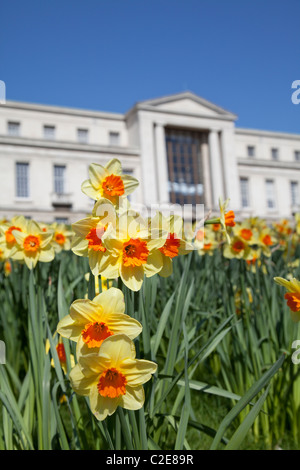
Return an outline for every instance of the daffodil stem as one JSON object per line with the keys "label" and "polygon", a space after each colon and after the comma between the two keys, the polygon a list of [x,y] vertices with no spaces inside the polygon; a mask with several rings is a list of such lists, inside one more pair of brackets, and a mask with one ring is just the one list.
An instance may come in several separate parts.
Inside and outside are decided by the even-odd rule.
{"label": "daffodil stem", "polygon": [[220,216],[219,218],[209,219],[211,220],[206,220],[204,223],[204,225],[219,224],[220,224]]}

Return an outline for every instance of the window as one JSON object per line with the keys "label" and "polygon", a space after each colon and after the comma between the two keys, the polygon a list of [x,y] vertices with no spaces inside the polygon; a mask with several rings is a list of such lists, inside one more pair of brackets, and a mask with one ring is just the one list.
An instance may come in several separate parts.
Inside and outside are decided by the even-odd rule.
{"label": "window", "polygon": [[296,161],[300,161],[300,150],[298,150],[294,152],[294,156]]}
{"label": "window", "polygon": [[65,194],[65,179],[66,167],[62,165],[54,165],[54,192],[57,194],[61,194],[59,195]]}
{"label": "window", "polygon": [[279,156],[279,152],[277,148],[272,148],[271,150],[271,154],[272,160],[278,160]]}
{"label": "window", "polygon": [[291,181],[290,185],[291,189],[291,198],[292,206],[298,206],[300,201],[299,196],[299,185],[297,181]]}
{"label": "window", "polygon": [[78,142],[83,143],[87,143],[88,141],[88,130],[86,129],[77,129],[77,136]]}
{"label": "window", "polygon": [[267,179],[269,180],[266,180],[266,190],[267,204],[267,208],[270,209],[275,209],[276,205],[275,198],[275,187],[274,182],[275,181]]}
{"label": "window", "polygon": [[117,132],[110,132],[109,135],[109,144],[113,146],[117,146],[120,145],[120,134]]}
{"label": "window", "polygon": [[165,128],[166,149],[167,147],[169,199],[171,203],[182,204],[200,204],[204,202],[203,179],[203,174],[201,148],[201,133],[194,131],[174,129]]}
{"label": "window", "polygon": [[255,147],[253,146],[248,146],[247,149],[247,153],[248,157],[254,157],[255,155]]}
{"label": "window", "polygon": [[66,226],[69,222],[68,218],[62,217],[55,217],[55,222],[57,222],[59,224],[66,224]]}
{"label": "window", "polygon": [[55,137],[55,126],[44,125],[44,138],[46,139],[53,140]]}
{"label": "window", "polygon": [[28,198],[29,196],[29,183],[28,179],[29,175],[29,164],[27,163],[23,163],[17,162],[16,165],[16,197],[23,198]]}
{"label": "window", "polygon": [[249,183],[248,178],[242,177],[240,179],[241,197],[242,207],[245,208],[249,207],[250,206],[249,199]]}
{"label": "window", "polygon": [[18,122],[8,122],[8,135],[13,136],[19,136],[20,134],[20,123]]}

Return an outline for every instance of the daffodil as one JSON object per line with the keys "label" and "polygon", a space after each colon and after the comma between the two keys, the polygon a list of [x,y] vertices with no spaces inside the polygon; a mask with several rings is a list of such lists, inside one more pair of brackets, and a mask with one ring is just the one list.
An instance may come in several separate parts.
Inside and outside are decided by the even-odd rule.
{"label": "daffodil", "polygon": [[91,216],[72,224],[72,228],[75,234],[74,239],[73,237],[71,248],[74,253],[79,256],[84,256],[89,258],[89,263],[92,273],[96,276],[100,275],[99,267],[101,259],[106,251],[106,248],[102,241],[103,236],[109,224],[115,225],[116,221],[116,213],[114,207],[110,201],[102,198],[96,203]]}
{"label": "daffodil", "polygon": [[214,231],[208,229],[209,225],[205,228],[205,231],[204,228],[199,229],[196,234],[194,242],[194,247],[198,250],[198,254],[201,256],[207,254],[211,256],[212,255],[213,255],[215,249],[219,246],[219,242],[216,239]]}
{"label": "daffodil", "polygon": [[295,220],[296,224],[295,229],[298,235],[300,235],[300,213],[296,213],[295,216]]}
{"label": "daffodil", "polygon": [[271,231],[269,228],[265,228],[259,232],[258,239],[258,244],[261,248],[265,256],[270,257],[271,255],[271,247],[275,245],[276,241],[276,240]]}
{"label": "daffodil", "polygon": [[34,220],[29,220],[26,225],[24,231],[14,230],[11,232],[16,241],[12,249],[10,255],[12,259],[24,261],[29,269],[31,269],[35,267],[38,261],[43,262],[49,262],[53,260],[55,255],[53,247],[51,245],[51,241],[53,236],[53,232],[43,232],[38,224]]}
{"label": "daffodil", "polygon": [[[3,266],[5,276],[7,277],[10,276],[10,275],[12,271],[12,265],[10,261],[11,260],[5,260],[4,263],[4,268]],[[1,252],[1,247],[0,250]]]}
{"label": "daffodil", "polygon": [[232,210],[228,212],[226,212],[227,207],[229,203],[229,199],[226,199],[223,203],[223,200],[220,196],[219,200],[220,216],[221,217],[217,219],[213,219],[210,221],[205,222],[208,223],[214,223],[212,224],[220,223],[224,234],[226,238],[229,245],[231,243],[231,239],[228,231],[228,227],[234,227],[236,223],[235,220],[235,214]]}
{"label": "daffodil", "polygon": [[167,277],[172,274],[173,270],[172,260],[179,255],[184,255],[190,253],[194,249],[192,245],[183,239],[184,235],[183,221],[180,216],[172,215],[166,218],[162,213],[158,212],[156,214],[150,222],[150,228],[164,231],[168,234],[164,244],[159,250],[162,254],[163,267],[158,274],[163,277]]}
{"label": "daffodil", "polygon": [[10,221],[6,221],[0,224],[0,235],[3,234],[4,238],[1,248],[4,252],[3,256],[6,258],[10,258],[12,249],[15,246],[16,242],[15,236],[13,235],[13,231],[26,232],[27,225],[28,221],[26,220],[24,216],[15,216]]}
{"label": "daffodil", "polygon": [[75,300],[70,307],[70,314],[63,318],[58,324],[57,331],[60,335],[78,343],[77,348],[77,355],[94,352],[98,349],[106,338],[113,335],[123,333],[132,339],[138,336],[142,330],[141,324],[136,320],[125,314],[125,309],[124,296],[121,290],[113,287],[95,296],[93,300],[83,299]]}
{"label": "daffodil", "polygon": [[64,250],[68,251],[71,247],[71,239],[73,235],[73,232],[67,228],[65,224],[60,224],[55,222],[49,226],[49,230],[53,230],[53,235],[52,244],[56,253],[58,253]]}
{"label": "daffodil", "polygon": [[249,255],[245,261],[246,263],[247,269],[254,273],[256,272],[256,266],[261,267],[262,271],[266,274],[266,269],[265,265],[262,265],[261,254],[261,249],[259,248],[252,248],[252,246]]}
{"label": "daffodil", "polygon": [[[64,373],[67,374],[67,360],[65,348],[61,337],[60,337],[57,344],[56,345],[56,351],[58,359],[59,359],[60,365]],[[70,354],[70,364],[71,368],[75,368],[75,359],[73,354]],[[50,343],[48,338],[45,345],[46,355],[50,350]],[[52,356],[51,361],[51,366],[55,368],[55,362]]]}
{"label": "daffodil", "polygon": [[97,354],[93,354],[81,355],[78,359],[78,364],[71,370],[70,375],[71,386],[77,394],[89,397],[91,411],[95,415],[97,419],[101,421],[115,412],[118,406],[131,410],[136,410],[142,408],[145,398],[143,384],[150,380],[152,376],[157,370],[157,364],[147,360],[136,359],[136,353],[133,341],[126,335],[121,334],[111,336],[104,340]]}
{"label": "daffodil", "polygon": [[[240,289],[235,290],[234,299],[236,310],[236,314],[239,315],[242,313],[242,308],[245,307],[245,300],[242,294],[242,290]],[[246,289],[246,293],[248,297],[248,302],[251,303],[253,302],[253,298],[251,289],[248,286]]]}
{"label": "daffodil", "polygon": [[119,199],[133,192],[138,185],[138,180],[132,176],[128,175],[122,173],[122,167],[120,161],[117,159],[112,159],[105,167],[99,164],[92,163],[89,167],[89,179],[83,182],[81,188],[83,193],[95,200],[99,200],[101,198],[109,199],[114,205],[118,205]]}
{"label": "daffodil", "polygon": [[256,238],[257,231],[252,228],[249,221],[247,220],[246,220],[241,223],[237,223],[233,228],[232,230],[234,235],[244,240],[249,244],[257,244],[258,240]]}
{"label": "daffodil", "polygon": [[106,250],[101,258],[99,262],[98,270],[101,275],[109,279],[114,279],[120,276],[124,284],[130,289],[137,292],[141,287],[145,276],[150,277],[161,271],[163,267],[163,255],[159,250],[165,243],[167,236],[167,232],[154,229],[150,231],[145,221],[138,214],[131,212],[124,212],[117,218],[117,224],[115,228],[111,225],[104,234],[102,240]]}
{"label": "daffodil", "polygon": [[251,248],[248,243],[244,240],[238,237],[234,236],[230,244],[226,244],[224,248],[223,254],[225,258],[232,258],[243,259],[247,260],[252,258]]}
{"label": "daffodil", "polygon": [[4,236],[1,236],[1,233],[0,235],[0,261],[3,261],[8,258],[5,256],[6,252],[6,242]]}
{"label": "daffodil", "polygon": [[274,280],[276,283],[286,288],[288,292],[283,296],[287,300],[287,304],[291,311],[291,317],[294,322],[300,322],[300,282],[295,278],[290,279],[292,280],[287,280],[283,278],[279,277],[275,277]]}

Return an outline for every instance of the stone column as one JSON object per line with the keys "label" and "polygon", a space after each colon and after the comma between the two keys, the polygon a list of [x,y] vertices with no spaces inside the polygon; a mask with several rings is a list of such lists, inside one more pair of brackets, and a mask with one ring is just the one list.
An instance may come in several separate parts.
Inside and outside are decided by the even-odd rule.
{"label": "stone column", "polygon": [[140,183],[143,194],[143,203],[148,207],[158,202],[158,185],[156,171],[156,166],[155,156],[156,152],[155,148],[154,137],[153,121],[145,116],[141,113],[139,117],[140,151],[141,161],[142,177]]}
{"label": "stone column", "polygon": [[201,146],[202,165],[203,171],[203,176],[204,198],[205,209],[206,213],[207,211],[212,210],[213,206],[212,198],[211,177],[210,178],[211,171],[210,173],[209,151],[207,137],[205,136],[202,141]]}
{"label": "stone column", "polygon": [[230,198],[229,208],[236,211],[240,210],[241,206],[240,195],[240,187],[238,171],[238,167],[236,159],[235,145],[234,132],[234,128],[229,128],[227,129],[223,129],[221,133],[221,143],[223,160],[224,172],[224,176],[226,195],[225,193],[224,198]]}
{"label": "stone column", "polygon": [[219,204],[219,199],[220,195],[224,200],[223,174],[222,176],[222,166],[220,150],[218,131],[216,130],[211,130],[209,133],[209,143],[210,163],[210,167],[212,186],[213,203],[214,209],[218,210]]}
{"label": "stone column", "polygon": [[168,178],[168,172],[167,155],[165,139],[165,133],[164,128],[162,124],[156,123],[155,126],[155,139],[156,161],[156,171],[158,182],[158,187],[159,203],[169,203]]}

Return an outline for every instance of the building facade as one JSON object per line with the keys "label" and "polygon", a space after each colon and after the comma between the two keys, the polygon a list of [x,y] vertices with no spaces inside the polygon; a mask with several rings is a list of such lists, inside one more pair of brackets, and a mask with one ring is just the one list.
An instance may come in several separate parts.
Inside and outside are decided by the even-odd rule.
{"label": "building facade", "polygon": [[213,104],[190,92],[178,94],[137,103],[125,114],[120,114],[14,102],[7,102],[0,106],[0,217],[11,217],[19,213],[43,222],[62,221],[68,223],[73,223],[91,211],[94,202],[81,192],[81,184],[88,176],[89,163],[106,164],[112,157],[121,160],[124,172],[134,175],[140,182],[140,186],[131,196],[132,203],[149,206],[171,203],[196,205],[204,204],[205,212],[218,210],[219,197],[230,198],[230,207],[239,217],[258,216],[271,220],[290,217],[300,210],[300,135],[238,128],[235,123],[238,116]]}

